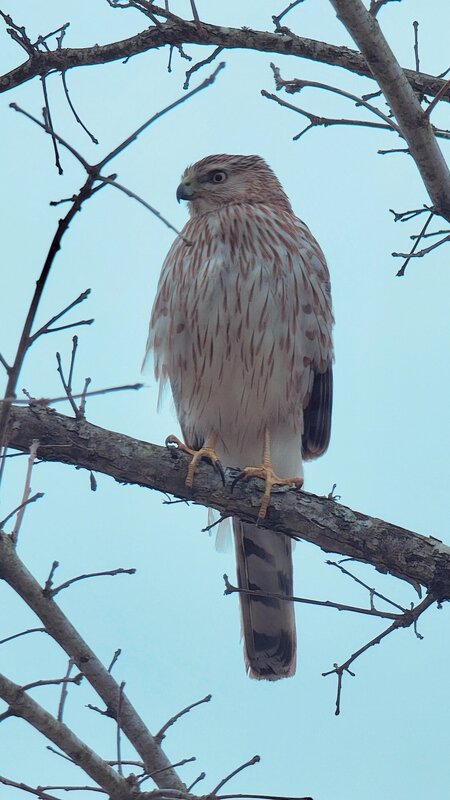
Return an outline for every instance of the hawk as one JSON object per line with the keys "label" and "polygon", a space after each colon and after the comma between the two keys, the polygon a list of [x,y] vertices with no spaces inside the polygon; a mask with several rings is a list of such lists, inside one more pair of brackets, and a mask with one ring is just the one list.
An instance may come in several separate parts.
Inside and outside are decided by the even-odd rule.
{"label": "hawk", "polygon": [[[272,484],[303,485],[302,461],[320,456],[327,448],[330,436],[332,397],[332,313],[329,276],[324,254],[306,225],[295,215],[282,186],[267,163],[257,155],[210,155],[186,169],[177,190],[177,199],[187,200],[191,217],[169,251],[162,268],[150,322],[147,353],[153,352],[155,377],[163,384],[169,382],[185,443],[170,436],[168,440],[193,455],[186,482],[192,485],[196,465],[200,457],[242,469],[241,477],[260,476],[266,483],[259,516],[265,518]],[[290,537],[233,518],[239,589],[258,591],[258,595],[239,593],[246,667],[251,677],[272,680],[293,675],[296,667],[296,637],[293,602],[278,598],[294,594]]]}

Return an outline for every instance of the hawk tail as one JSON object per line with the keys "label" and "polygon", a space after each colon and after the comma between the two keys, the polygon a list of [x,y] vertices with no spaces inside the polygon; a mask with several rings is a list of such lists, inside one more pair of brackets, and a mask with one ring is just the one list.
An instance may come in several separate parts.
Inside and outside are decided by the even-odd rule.
{"label": "hawk tail", "polygon": [[[244,652],[246,667],[251,678],[274,680],[294,675],[296,666],[296,634],[293,602],[274,598],[269,596],[254,597],[241,593],[240,598],[241,619],[244,642]],[[242,589],[247,589],[279,595],[293,595],[292,544],[290,538],[280,533],[258,528],[254,525],[233,518],[233,525],[237,564],[238,587]]]}

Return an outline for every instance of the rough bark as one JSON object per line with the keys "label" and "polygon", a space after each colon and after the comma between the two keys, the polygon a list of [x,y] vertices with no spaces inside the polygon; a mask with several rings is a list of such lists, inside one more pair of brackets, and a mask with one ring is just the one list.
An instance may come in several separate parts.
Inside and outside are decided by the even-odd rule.
{"label": "rough bark", "polygon": [[[164,448],[61,415],[43,406],[34,405],[28,408],[13,407],[11,414],[10,447],[27,452],[33,440],[39,440],[38,456],[44,460],[70,464],[106,474],[123,483],[132,483],[174,495],[218,510],[225,515],[234,515],[250,521],[256,520],[260,502],[259,482],[240,482],[232,495],[229,486],[237,471],[226,470],[226,487],[208,464],[200,464],[192,491],[184,485],[188,458],[183,454],[169,452]],[[390,573],[415,585],[422,584],[439,599],[450,599],[450,549],[437,539],[424,536],[352,510],[330,499],[303,492],[282,490],[273,494],[265,526],[312,542],[327,552],[333,552],[372,564],[378,571]]]}
{"label": "rough bark", "polygon": [[[348,48],[298,36],[291,32],[279,33],[219,26],[203,22],[200,28],[193,22],[181,20],[175,23],[164,23],[159,27],[151,27],[129,38],[104,45],[81,48],[62,48],[58,50],[37,53],[19,66],[0,77],[0,93],[16,87],[39,75],[47,75],[53,71],[59,72],[76,67],[99,65],[126,58],[168,45],[183,45],[192,44],[229,49],[240,49],[284,55],[291,55],[339,67],[356,74],[370,78],[374,77],[366,60],[362,54]],[[420,94],[436,95],[445,84],[445,80],[406,68],[404,72],[413,89]],[[450,87],[442,98],[450,102]]]}

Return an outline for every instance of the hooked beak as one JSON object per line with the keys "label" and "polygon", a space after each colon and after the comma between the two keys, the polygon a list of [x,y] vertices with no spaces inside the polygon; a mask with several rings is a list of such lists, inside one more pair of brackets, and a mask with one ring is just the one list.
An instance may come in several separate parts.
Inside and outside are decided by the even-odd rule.
{"label": "hooked beak", "polygon": [[178,203],[182,200],[188,201],[193,200],[194,190],[191,184],[186,184],[181,182],[177,188],[176,196]]}

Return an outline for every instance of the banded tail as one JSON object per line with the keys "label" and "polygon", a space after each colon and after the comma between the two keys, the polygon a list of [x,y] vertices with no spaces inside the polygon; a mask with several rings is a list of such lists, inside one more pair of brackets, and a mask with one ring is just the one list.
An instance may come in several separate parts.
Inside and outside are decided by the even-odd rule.
{"label": "banded tail", "polygon": [[[296,666],[296,632],[293,602],[280,600],[269,597],[254,597],[244,594],[239,594],[244,642],[244,654],[246,666],[250,676],[257,679],[276,680],[294,675]],[[293,595],[292,543],[290,538],[283,534],[262,529],[252,524],[245,523],[237,519],[233,519],[233,525],[236,553],[238,584],[239,588],[255,590],[276,594]]]}

